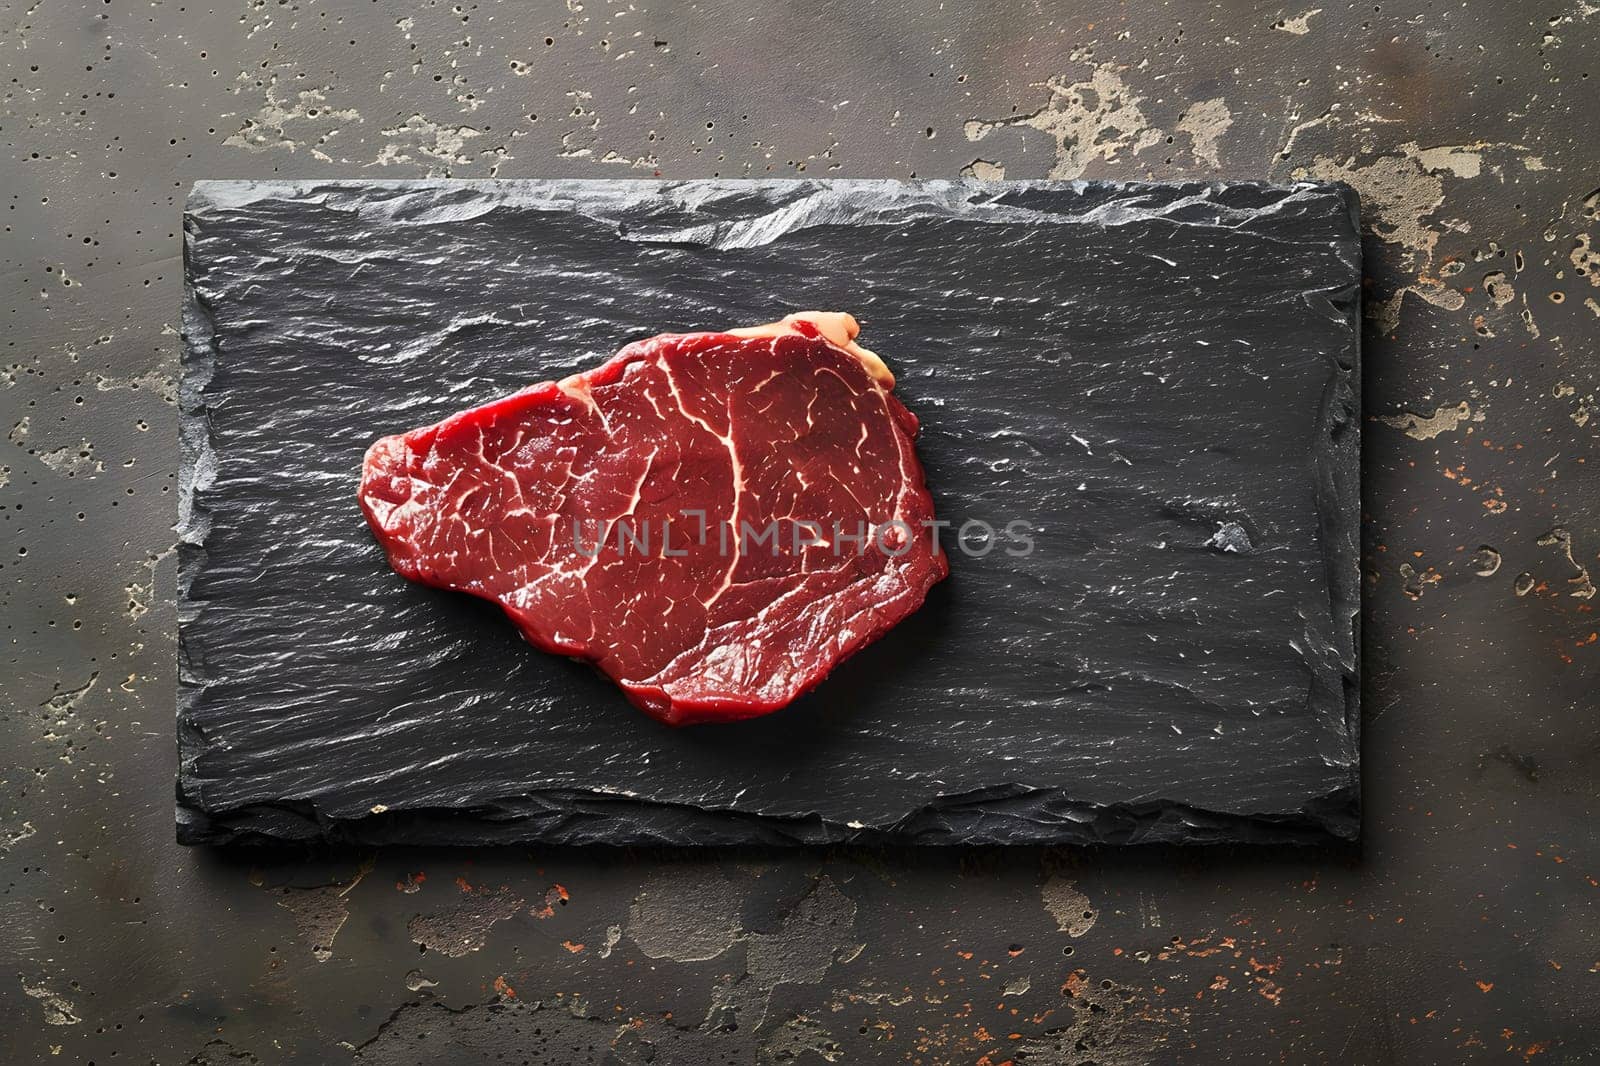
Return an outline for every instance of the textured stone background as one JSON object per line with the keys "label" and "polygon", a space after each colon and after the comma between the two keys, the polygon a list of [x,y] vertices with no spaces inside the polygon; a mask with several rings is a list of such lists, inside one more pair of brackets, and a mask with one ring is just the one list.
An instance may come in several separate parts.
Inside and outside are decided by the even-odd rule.
{"label": "textured stone background", "polygon": [[[17,1062],[844,1062],[1115,1064],[1238,1061],[1369,1063],[1589,1061],[1600,1047],[1600,847],[1593,830],[1600,770],[1600,627],[1590,575],[1600,563],[1600,490],[1591,458],[1600,421],[1600,143],[1595,142],[1600,8],[1587,0],[1499,3],[928,4],[377,3],[0,0],[0,275],[6,279],[0,357],[0,681],[0,1036],[0,1061]],[[207,854],[172,844],[174,410],[180,199],[198,177],[796,174],[1337,177],[1362,191],[1368,223],[1366,842],[1360,855],[1280,851],[721,854],[391,851],[322,857]]]}

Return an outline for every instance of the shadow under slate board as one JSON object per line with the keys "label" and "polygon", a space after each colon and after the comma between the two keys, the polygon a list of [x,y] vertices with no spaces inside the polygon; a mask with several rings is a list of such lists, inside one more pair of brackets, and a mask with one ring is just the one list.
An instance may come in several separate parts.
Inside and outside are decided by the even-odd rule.
{"label": "shadow under slate board", "polygon": [[[186,843],[321,837],[363,842],[816,843],[845,840],[945,844],[1332,839],[1358,833],[1359,245],[1355,194],[1339,185],[735,181],[225,182],[197,184],[187,207],[182,418],[178,835]],[[941,518],[1032,528],[1031,554],[950,552],[952,572],[917,613],[790,708],[760,720],[673,730],[649,720],[590,668],[528,648],[492,604],[411,584],[391,572],[355,504],[360,459],[371,440],[602,362],[626,342],[659,332],[751,326],[800,309],[850,310],[898,376],[898,394],[923,422],[919,448]]]}

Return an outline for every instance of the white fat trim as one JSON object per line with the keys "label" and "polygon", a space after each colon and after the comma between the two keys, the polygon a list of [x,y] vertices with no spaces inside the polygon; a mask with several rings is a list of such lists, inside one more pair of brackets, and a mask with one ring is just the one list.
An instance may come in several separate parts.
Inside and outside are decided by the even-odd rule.
{"label": "white fat trim", "polygon": [[792,314],[779,321],[757,326],[726,330],[729,335],[747,338],[774,337],[799,333],[794,324],[803,320],[813,325],[830,344],[856,357],[870,376],[885,388],[893,388],[894,375],[878,355],[854,341],[861,329],[854,316],[844,312],[804,311]]}

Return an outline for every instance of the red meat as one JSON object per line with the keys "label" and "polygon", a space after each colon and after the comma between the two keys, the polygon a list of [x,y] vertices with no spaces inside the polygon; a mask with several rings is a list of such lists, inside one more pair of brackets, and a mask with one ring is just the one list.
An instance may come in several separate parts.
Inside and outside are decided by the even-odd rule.
{"label": "red meat", "polygon": [[893,377],[878,357],[853,342],[859,327],[848,314],[809,312],[754,329],[663,335],[628,345],[597,369],[533,387],[411,432],[378,440],[365,455],[360,505],[395,571],[412,580],[496,601],[534,647],[594,662],[644,711],[671,725],[752,717],[778,710],[820,682],[833,667],[911,614],[949,569],[932,526],[935,512],[913,444],[919,423],[892,393]]}

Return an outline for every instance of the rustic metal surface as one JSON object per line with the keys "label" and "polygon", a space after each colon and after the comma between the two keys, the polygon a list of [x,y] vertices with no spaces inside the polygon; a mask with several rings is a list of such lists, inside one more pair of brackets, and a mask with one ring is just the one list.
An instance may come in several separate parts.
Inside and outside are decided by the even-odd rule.
{"label": "rustic metal surface", "polygon": [[[0,771],[0,1059],[9,1062],[291,1062],[368,1061],[722,1062],[1135,1063],[1250,1061],[1398,1063],[1582,1062],[1596,1053],[1600,857],[1594,839],[1599,642],[1590,589],[1600,545],[1595,449],[1600,153],[1592,135],[1600,17],[1591,4],[1277,4],[881,5],[618,4],[46,4],[0,1],[1,270],[7,279],[0,373],[0,608],[7,763]],[[791,174],[1068,177],[1330,177],[1359,188],[1367,218],[1365,843],[1358,857],[1296,851],[737,852],[706,859],[652,852],[378,850],[324,857],[224,858],[171,841],[174,554],[179,204],[193,179],[218,176]]]}
{"label": "rustic metal surface", "polygon": [[[684,844],[857,843],[987,844],[1350,839],[1359,829],[1357,680],[1360,249],[1354,197],[1344,185],[870,182],[497,182],[487,183],[202,183],[187,202],[180,483],[179,839],[191,843],[330,835],[343,842]],[[783,713],[731,726],[673,730],[642,717],[596,672],[528,649],[484,603],[411,585],[394,575],[352,497],[370,441],[598,364],[631,336],[769,319],[811,305],[850,308],[895,369],[897,395],[923,417],[917,449],[944,521],[951,575],[913,616]]]}

